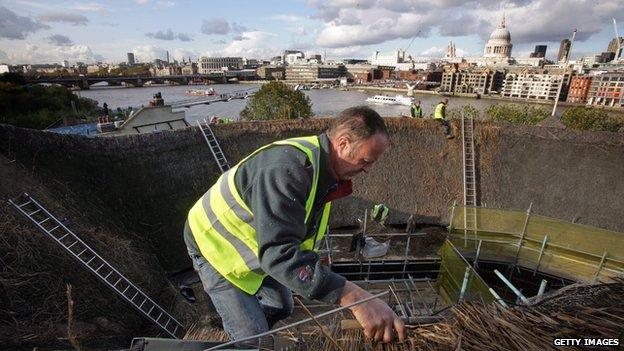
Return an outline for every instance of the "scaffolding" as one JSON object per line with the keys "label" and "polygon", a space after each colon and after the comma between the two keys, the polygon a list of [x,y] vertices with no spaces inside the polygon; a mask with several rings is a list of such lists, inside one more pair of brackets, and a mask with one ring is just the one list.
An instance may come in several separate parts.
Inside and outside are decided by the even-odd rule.
{"label": "scaffolding", "polygon": [[[531,212],[531,207],[524,211],[499,209],[471,206],[471,210],[476,212],[478,227],[465,228],[464,206],[453,205],[449,228],[450,239],[460,250],[464,256],[471,257],[476,261],[483,258],[508,263],[515,267],[520,266],[530,269],[535,273],[542,272],[580,282],[607,282],[617,275],[624,273],[624,234],[594,227],[564,221],[535,214]],[[470,230],[475,235],[465,236],[466,230]],[[471,240],[474,244],[470,245]]]}

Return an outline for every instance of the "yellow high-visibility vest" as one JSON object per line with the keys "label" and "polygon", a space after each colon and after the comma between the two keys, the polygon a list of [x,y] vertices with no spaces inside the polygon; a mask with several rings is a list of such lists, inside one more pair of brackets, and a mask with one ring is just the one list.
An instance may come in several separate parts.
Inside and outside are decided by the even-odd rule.
{"label": "yellow high-visibility vest", "polygon": [[446,104],[440,103],[436,106],[435,111],[434,118],[437,119],[444,119],[444,114],[443,110],[445,109],[445,105]]}
{"label": "yellow high-visibility vest", "polygon": [[[258,256],[258,243],[255,229],[251,225],[253,218],[253,214],[242,198],[235,184],[235,174],[240,165],[262,150],[279,145],[290,145],[304,152],[313,167],[313,175],[312,186],[305,205],[306,215],[304,220],[307,225],[310,220],[319,179],[320,145],[318,136],[309,136],[278,141],[260,148],[240,162],[228,171],[222,174],[215,184],[197,201],[188,213],[188,222],[199,249],[206,260],[224,277],[234,285],[249,294],[256,294],[266,276],[260,267],[260,262]],[[316,250],[316,243],[320,242],[326,231],[331,205],[328,201],[324,206],[321,218],[316,233],[313,233],[300,244],[301,250]]]}

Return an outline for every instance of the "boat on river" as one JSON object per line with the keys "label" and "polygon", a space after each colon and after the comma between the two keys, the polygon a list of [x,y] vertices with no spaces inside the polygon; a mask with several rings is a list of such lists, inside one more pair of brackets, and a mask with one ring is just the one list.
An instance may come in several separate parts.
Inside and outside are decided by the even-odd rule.
{"label": "boat on river", "polygon": [[191,89],[186,91],[186,95],[195,96],[211,96],[216,95],[216,92],[211,88],[207,89]]}
{"label": "boat on river", "polygon": [[409,106],[413,103],[414,99],[412,97],[408,97],[401,95],[392,96],[380,95],[376,95],[365,100],[368,102],[380,104],[403,105]]}

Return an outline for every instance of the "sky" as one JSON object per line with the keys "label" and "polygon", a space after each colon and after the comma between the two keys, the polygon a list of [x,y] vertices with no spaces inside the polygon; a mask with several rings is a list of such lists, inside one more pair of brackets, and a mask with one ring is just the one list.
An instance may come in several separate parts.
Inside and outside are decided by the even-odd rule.
{"label": "sky", "polygon": [[605,51],[609,41],[615,37],[612,17],[618,21],[618,32],[624,36],[624,0],[481,0],[477,1],[449,0],[274,0],[253,1],[135,0],[89,1],[0,0],[0,62],[12,64],[29,63],[91,62],[98,61],[116,63],[126,61],[126,53],[133,52],[138,61],[147,62],[165,58],[168,50],[172,59],[190,58],[194,60],[201,56],[231,56],[266,59],[279,55],[286,49],[300,50],[308,54],[321,54],[328,59],[357,58],[368,59],[376,51],[387,53],[404,49],[413,57],[434,58],[443,56],[450,40],[455,43],[458,56],[476,57],[482,55],[485,42],[505,14],[507,27],[511,34],[514,57],[527,57],[536,44],[548,45],[547,57],[556,57],[560,41],[571,36],[574,29],[578,30],[572,51],[572,59]]}

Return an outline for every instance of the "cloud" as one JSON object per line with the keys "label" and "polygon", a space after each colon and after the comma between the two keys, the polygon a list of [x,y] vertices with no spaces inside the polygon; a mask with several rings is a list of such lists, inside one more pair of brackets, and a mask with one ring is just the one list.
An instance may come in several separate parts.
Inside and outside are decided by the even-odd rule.
{"label": "cloud", "polygon": [[201,28],[201,32],[208,35],[213,34],[224,35],[230,33],[230,25],[226,20],[222,19],[214,18],[216,19],[203,20]]}
{"label": "cloud", "polygon": [[188,34],[182,33],[178,33],[178,36],[177,36],[180,41],[192,41],[192,39]]}
{"label": "cloud", "polygon": [[235,22],[232,22],[231,27],[234,32],[241,33],[247,31],[247,27],[246,27]]}
{"label": "cloud", "polygon": [[91,2],[87,3],[75,3],[69,7],[70,9],[75,10],[89,12],[99,12],[103,14],[108,12],[108,11],[105,5],[95,2]]}
{"label": "cloud", "polygon": [[154,33],[148,32],[150,33],[146,33],[146,36],[152,38],[162,40],[173,40],[177,39],[181,41],[192,41],[192,39],[189,35],[184,33],[180,33],[176,34],[170,28],[165,31],[160,30]]}
{"label": "cloud", "polygon": [[89,19],[83,15],[67,13],[59,12],[46,12],[38,16],[38,19],[43,22],[62,22],[69,23],[75,25],[86,25],[89,23]]}
{"label": "cloud", "polygon": [[305,28],[300,26],[301,27],[290,27],[286,29],[293,34],[298,35],[306,35],[307,33],[306,29]]}
{"label": "cloud", "polygon": [[73,41],[68,37],[64,35],[56,34],[55,34],[48,37],[49,43],[58,46],[70,46],[74,45]]}
{"label": "cloud", "polygon": [[156,59],[166,59],[166,50],[162,48],[151,45],[145,45],[136,47],[132,50],[138,62],[150,62]]}
{"label": "cloud", "polygon": [[8,56],[7,55],[4,51],[0,50],[0,60],[3,60],[1,61],[0,62],[3,62],[4,60],[8,60]]}
{"label": "cloud", "polygon": [[22,52],[16,52],[9,55],[9,61],[15,64],[20,63],[30,63],[28,64],[44,63],[61,62],[65,60],[74,62],[79,61],[89,63],[99,61],[104,61],[105,58],[101,55],[93,53],[92,49],[88,46],[84,45],[79,45],[63,46],[51,48],[42,48],[36,45],[27,44]]}
{"label": "cloud", "polygon": [[273,45],[276,34],[260,31],[242,32],[240,40],[234,40],[221,50],[221,55],[260,58],[270,58],[274,56],[279,55],[281,51],[279,47]]}
{"label": "cloud", "polygon": [[300,22],[307,19],[307,18],[301,16],[293,15],[289,15],[281,14],[283,15],[278,15],[270,16],[265,19],[270,20],[274,20],[287,22],[296,23]]}
{"label": "cloud", "polygon": [[0,5],[0,38],[15,39],[25,39],[30,34],[42,29],[48,29],[51,28],[47,25],[36,22],[27,17],[17,15],[16,13]]}
{"label": "cloud", "polygon": [[218,18],[214,18],[209,20],[203,20],[201,28],[201,32],[208,35],[212,34],[223,35],[227,34],[231,31],[235,33],[241,33],[247,31],[247,28],[243,25],[233,22],[231,24],[227,21],[223,19]]}
{"label": "cloud", "polygon": [[175,2],[169,1],[157,1],[154,7],[155,10],[159,10],[172,7],[175,6]]}
{"label": "cloud", "polygon": [[136,3],[140,5],[145,5],[149,3],[149,0],[134,0],[135,2]]}
{"label": "cloud", "polygon": [[190,56],[192,61],[196,61],[199,56],[200,58],[201,54],[199,51],[195,50],[190,50],[179,48],[172,50],[172,55],[171,57],[179,61],[182,61],[182,59],[187,60]]}
{"label": "cloud", "polygon": [[[441,58],[445,56],[447,47],[438,47],[434,46],[422,51],[419,55],[420,57],[435,58]],[[460,48],[456,48],[456,56],[459,57],[464,57],[469,56],[469,52],[466,51]]]}
{"label": "cloud", "polygon": [[605,0],[598,2],[591,0],[559,1],[545,0],[510,0],[503,2],[491,0],[444,0],[433,2],[426,0],[390,0],[386,1],[366,0],[310,0],[308,3],[316,10],[312,17],[324,21],[323,26],[316,37],[316,45],[331,48],[380,44],[387,41],[417,37],[427,37],[434,31],[443,36],[462,36],[475,35],[485,42],[501,20],[503,9],[506,13],[507,27],[511,32],[513,44],[532,44],[540,42],[557,42],[570,36],[573,29],[578,26],[577,40],[586,41],[609,25],[612,17],[617,15],[624,21],[624,0]]}
{"label": "cloud", "polygon": [[218,39],[214,39],[210,41],[213,44],[219,45],[223,44],[226,44],[227,42],[226,40],[222,39],[216,40]]}

